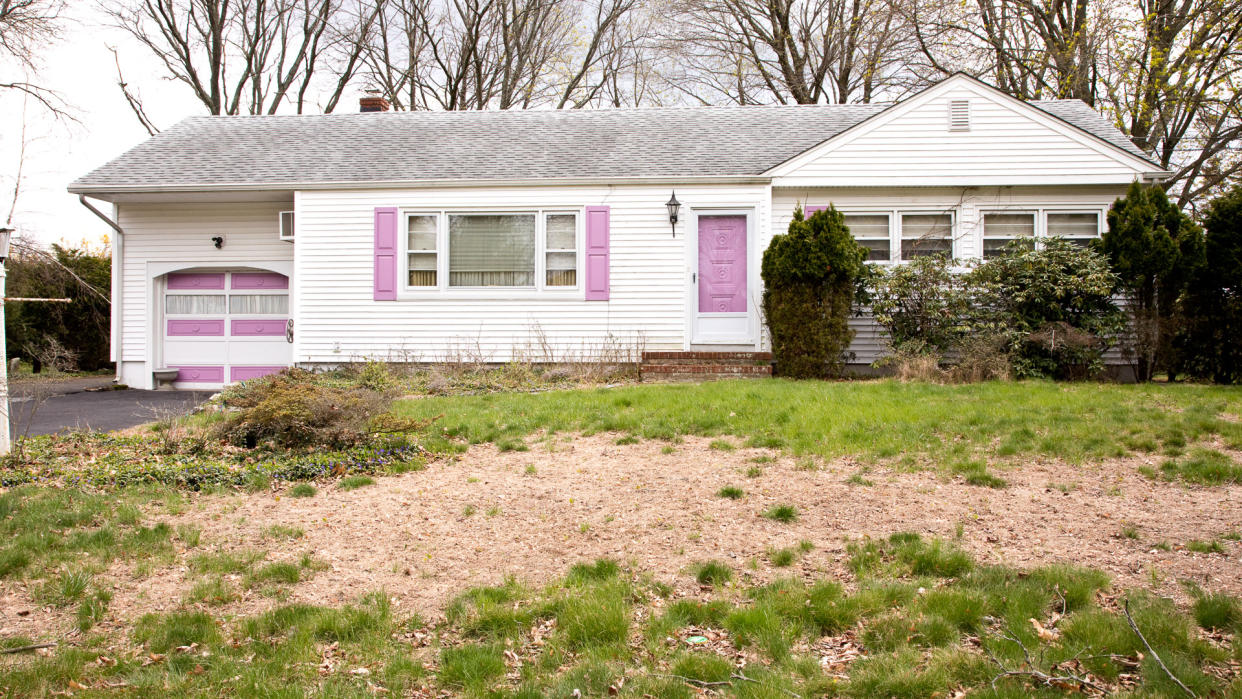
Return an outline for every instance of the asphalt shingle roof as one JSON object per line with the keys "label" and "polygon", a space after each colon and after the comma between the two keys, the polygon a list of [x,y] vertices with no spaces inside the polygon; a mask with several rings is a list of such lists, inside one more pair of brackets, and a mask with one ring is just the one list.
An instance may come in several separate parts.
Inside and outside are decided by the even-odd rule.
{"label": "asphalt shingle roof", "polygon": [[[198,187],[327,185],[436,180],[525,180],[549,178],[597,179],[650,177],[756,176],[891,106],[875,103],[862,105],[756,106],[614,110],[358,113],[300,116],[209,116],[188,118],[70,184],[70,191],[173,187],[183,189]],[[1035,103],[1038,107],[1140,157],[1146,156],[1084,103],[1066,100]]]}

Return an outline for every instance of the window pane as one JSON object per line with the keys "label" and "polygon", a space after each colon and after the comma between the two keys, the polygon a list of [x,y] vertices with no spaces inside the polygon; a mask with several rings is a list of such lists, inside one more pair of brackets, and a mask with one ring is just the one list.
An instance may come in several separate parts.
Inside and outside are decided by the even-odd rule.
{"label": "window pane", "polygon": [[952,242],[951,238],[952,218],[951,214],[903,214],[901,218],[902,232],[902,260],[908,260],[917,257],[939,254],[952,254]]}
{"label": "window pane", "polygon": [[208,295],[168,294],[166,298],[166,313],[173,314],[200,315],[204,314],[221,315],[225,313],[225,295]]}
{"label": "window pane", "polygon": [[489,287],[494,286],[512,287],[533,286],[535,277],[535,215],[449,215],[449,282],[451,286]]}
{"label": "window pane", "polygon": [[546,217],[546,248],[550,250],[576,250],[576,214],[553,214]]}
{"label": "window pane", "polygon": [[985,213],[984,218],[984,237],[1005,238],[1034,237],[1034,215],[1027,213]]}
{"label": "window pane", "polygon": [[229,297],[230,314],[286,315],[288,311],[288,295],[244,295],[234,294]]}
{"label": "window pane", "polygon": [[409,253],[408,258],[408,285],[412,287],[433,287],[437,285],[437,257],[435,253],[421,252],[423,253]]}
{"label": "window pane", "polygon": [[1099,221],[1097,213],[1048,213],[1047,219],[1048,236],[1077,237],[1097,237],[1099,232]]}
{"label": "window pane", "polygon": [[891,248],[889,240],[860,240],[858,243],[869,250],[867,261],[887,261],[891,260]]}
{"label": "window pane", "polygon": [[856,238],[889,238],[889,217],[885,215],[875,215],[871,214],[863,215],[847,215],[843,217],[851,234]]}
{"label": "window pane", "polygon": [[[1003,255],[1009,245],[1014,239],[989,239],[985,238],[983,242],[984,259],[991,259]],[[1034,239],[1023,239],[1022,247],[1029,250],[1034,249]]]}
{"label": "window pane", "polygon": [[408,221],[408,240],[407,245],[409,251],[433,251],[437,249],[437,243],[436,216],[409,216]]}
{"label": "window pane", "polygon": [[576,286],[576,253],[568,252],[552,252],[547,254],[546,285],[550,287],[555,286]]}

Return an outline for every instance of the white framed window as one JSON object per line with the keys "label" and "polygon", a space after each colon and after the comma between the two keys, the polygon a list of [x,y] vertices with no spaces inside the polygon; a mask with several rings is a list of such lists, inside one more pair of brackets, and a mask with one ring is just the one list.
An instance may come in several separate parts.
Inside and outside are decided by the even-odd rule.
{"label": "white framed window", "polygon": [[223,315],[226,311],[226,295],[222,292],[218,294],[193,294],[169,292],[165,294],[165,313],[172,315]]}
{"label": "white framed window", "polygon": [[1075,244],[1085,246],[1090,244],[1092,240],[1100,237],[1102,216],[1100,211],[1046,211],[1045,216],[1045,235],[1052,237],[1060,237]]}
{"label": "white framed window", "polygon": [[910,260],[920,257],[943,254],[953,257],[953,240],[954,214],[946,212],[903,212],[899,214],[900,230],[901,260]]}
{"label": "white framed window", "polygon": [[843,212],[844,220],[851,234],[857,242],[868,250],[867,261],[876,262],[888,262],[892,260],[891,214],[885,212]]}
{"label": "white framed window", "polygon": [[983,241],[982,250],[984,259],[991,259],[1002,255],[1009,244],[1016,240],[1025,241],[1032,249],[1035,243],[1037,214],[1033,211],[984,211],[982,215],[982,227]]}
{"label": "white framed window", "polygon": [[410,211],[405,213],[406,233],[404,240],[405,289],[410,291],[483,290],[493,289],[572,290],[579,287],[580,212],[571,210],[497,211],[443,211]]}

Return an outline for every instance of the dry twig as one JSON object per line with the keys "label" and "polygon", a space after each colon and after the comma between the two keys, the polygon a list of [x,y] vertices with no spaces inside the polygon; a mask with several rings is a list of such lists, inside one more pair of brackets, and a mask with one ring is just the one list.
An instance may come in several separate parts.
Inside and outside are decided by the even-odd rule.
{"label": "dry twig", "polygon": [[1196,693],[1189,688],[1170,671],[1163,661],[1149,643],[1138,627],[1129,610],[1129,601],[1127,598],[1123,605],[1123,610],[1130,627],[1134,631],[1157,664],[1170,679],[1189,696],[1193,698],[1197,697]]}

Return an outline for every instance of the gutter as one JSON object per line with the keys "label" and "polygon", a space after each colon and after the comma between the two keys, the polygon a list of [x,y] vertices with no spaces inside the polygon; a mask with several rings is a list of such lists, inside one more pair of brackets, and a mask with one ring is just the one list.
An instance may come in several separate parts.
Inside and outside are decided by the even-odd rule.
{"label": "gutter", "polygon": [[68,192],[79,195],[102,194],[271,191],[290,190],[387,189],[420,188],[453,188],[491,186],[555,186],[670,185],[703,184],[768,184],[772,179],[764,175],[729,175],[725,176],[682,176],[558,178],[537,178],[515,179],[504,178],[482,179],[450,179],[353,181],[248,183],[244,182],[203,184],[103,185],[69,185]]}
{"label": "gutter", "polygon": [[112,248],[111,316],[113,345],[111,355],[116,367],[116,376],[113,383],[121,383],[123,341],[123,324],[120,317],[123,305],[123,276],[121,267],[123,259],[124,243],[124,231],[121,226],[87,201],[85,195],[78,194],[79,203],[90,211],[116,232]]}

